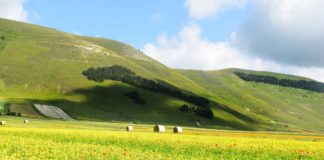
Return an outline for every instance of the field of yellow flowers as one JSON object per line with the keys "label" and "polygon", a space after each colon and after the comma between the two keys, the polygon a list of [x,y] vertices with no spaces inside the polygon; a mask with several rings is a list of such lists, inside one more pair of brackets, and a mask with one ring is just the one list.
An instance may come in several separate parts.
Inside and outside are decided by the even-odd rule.
{"label": "field of yellow flowers", "polygon": [[320,135],[309,135],[278,133],[247,132],[229,131],[220,131],[189,128],[186,127],[183,134],[172,134],[168,126],[168,132],[164,133],[152,133],[152,126],[148,125],[135,125],[135,132],[124,132],[124,127],[128,124],[116,123],[88,122],[67,122],[48,120],[33,119],[27,124],[20,123],[22,119],[4,117],[8,124],[5,126],[0,126],[0,159],[6,159],[10,160],[19,159],[67,159],[75,160],[102,159],[171,159],[263,159],[324,159],[324,137]]}

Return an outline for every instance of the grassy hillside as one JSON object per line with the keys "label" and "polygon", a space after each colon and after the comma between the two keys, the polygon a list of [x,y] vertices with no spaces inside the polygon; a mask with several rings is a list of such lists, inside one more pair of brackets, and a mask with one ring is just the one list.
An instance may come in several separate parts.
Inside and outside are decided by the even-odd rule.
{"label": "grassy hillside", "polygon": [[[125,121],[135,123],[154,123],[177,124],[191,126],[195,125],[195,120],[201,120],[204,127],[229,127],[239,129],[262,130],[279,130],[302,131],[306,130],[323,131],[324,126],[323,119],[324,110],[322,106],[324,102],[323,94],[300,90],[244,81],[233,74],[234,69],[217,71],[187,71],[171,69],[149,57],[140,51],[126,44],[112,40],[99,38],[77,36],[52,29],[30,24],[0,19],[0,112],[6,109],[6,104],[25,104],[40,103],[56,105],[61,108],[75,119],[102,121]],[[208,120],[191,114],[179,112],[179,107],[187,102],[171,96],[146,90],[120,82],[107,80],[102,83],[89,80],[81,73],[91,67],[101,67],[119,65],[127,67],[137,74],[143,77],[172,85],[184,92],[190,92],[207,98],[211,101],[210,105],[214,113],[214,120]],[[135,103],[124,94],[135,90],[147,101],[147,105],[140,105]],[[296,79],[303,78],[294,76],[277,74],[265,72],[255,72],[259,74],[266,74],[274,76]]]}
{"label": "grassy hillside", "polygon": [[[162,94],[151,92],[116,81],[107,81],[100,83],[89,81],[86,77],[82,75],[82,72],[91,67],[118,65],[124,66],[131,69],[137,74],[148,78],[166,82],[180,88],[186,88],[187,91],[198,91],[202,93],[205,91],[201,87],[182,75],[146,56],[139,51],[127,45],[111,40],[76,36],[51,29],[29,24],[0,19],[0,36],[5,37],[1,42],[3,48],[0,52],[0,98],[8,103],[36,103],[54,104],[60,107],[74,118],[79,119],[98,120],[121,121],[132,121],[135,123],[176,123],[188,125],[194,125],[195,120],[200,119],[204,125],[218,125],[213,121],[206,120],[191,114],[187,114],[181,113],[178,109],[180,106],[187,103],[176,98]],[[123,94],[132,91],[137,91],[148,102],[145,106],[136,104]]]}
{"label": "grassy hillside", "polygon": [[324,113],[324,94],[305,90],[279,86],[262,83],[248,82],[239,78],[234,72],[240,72],[271,76],[296,80],[305,79],[301,77],[287,75],[274,73],[264,72],[249,71],[237,69],[224,69],[226,70],[214,71],[208,71],[204,72],[200,71],[180,71],[188,77],[214,94],[216,100],[225,104],[240,112],[255,118],[261,121],[268,121],[270,126],[274,129],[285,128],[289,130],[298,130],[302,129],[317,130],[323,131],[324,123],[324,117],[322,116]]}

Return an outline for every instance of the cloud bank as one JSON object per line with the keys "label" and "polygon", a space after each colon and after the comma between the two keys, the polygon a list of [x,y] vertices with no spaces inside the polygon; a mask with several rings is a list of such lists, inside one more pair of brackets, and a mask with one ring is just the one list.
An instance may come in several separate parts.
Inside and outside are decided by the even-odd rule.
{"label": "cloud bank", "polygon": [[0,0],[0,17],[3,18],[26,22],[27,20],[28,14],[26,10],[24,8],[24,3],[28,1],[26,0]]}
{"label": "cloud bank", "polygon": [[143,49],[145,53],[167,65],[176,68],[209,70],[235,67],[256,70],[264,70],[292,74],[309,77],[324,82],[324,21],[320,22],[324,17],[324,1],[310,0],[306,1],[302,0],[250,0],[251,7],[251,11],[247,19],[244,20],[237,30],[233,31],[230,41],[218,42],[211,41],[202,35],[203,28],[199,27],[195,21],[196,19],[200,21],[217,15],[221,10],[225,8],[242,6],[246,1],[226,0],[186,0],[185,5],[190,15],[195,20],[192,22],[188,22],[178,34],[169,36],[162,33],[157,36],[156,42],[146,44]]}
{"label": "cloud bank", "polygon": [[264,0],[258,1],[252,1],[253,9],[250,16],[236,32],[237,43],[236,44],[239,48],[241,50],[258,57],[275,61],[279,63],[304,67],[324,67],[324,11],[324,1],[312,0]]}
{"label": "cloud bank", "polygon": [[163,63],[175,68],[193,69],[198,69],[207,70],[212,68],[217,69],[232,67],[239,67],[248,68],[256,66],[262,67],[264,63],[261,59],[253,58],[244,55],[240,53],[237,49],[233,47],[227,42],[212,42],[202,36],[201,31],[203,30],[197,25],[193,23],[183,27],[183,29],[176,36],[170,37],[164,34],[160,34],[157,38],[157,43],[150,43],[144,46],[144,51],[150,56],[157,59]]}

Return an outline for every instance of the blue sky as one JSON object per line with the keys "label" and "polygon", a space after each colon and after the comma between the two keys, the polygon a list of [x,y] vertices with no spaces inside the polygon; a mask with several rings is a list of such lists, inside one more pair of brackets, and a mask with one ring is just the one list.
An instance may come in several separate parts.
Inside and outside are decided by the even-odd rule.
{"label": "blue sky", "polygon": [[240,68],[256,70],[262,70],[306,76],[324,82],[324,1],[314,0],[205,0],[98,0],[87,1],[83,0],[0,0],[0,17],[10,19],[32,23],[53,28],[71,33],[89,36],[98,36],[122,41],[142,50],[145,54],[170,67],[188,69],[213,70],[227,68]]}
{"label": "blue sky", "polygon": [[[68,32],[92,36],[99,36],[119,40],[132,45],[138,48],[142,48],[146,43],[154,41],[157,35],[161,33],[172,35],[176,33],[187,23],[192,20],[188,13],[183,0],[120,0],[116,1],[98,0],[87,1],[73,0],[57,0],[53,1],[47,0],[30,0],[25,4],[26,10],[31,14],[29,21],[33,23],[54,28]],[[196,21],[204,30],[203,35],[207,38],[211,40],[223,41],[229,38],[232,32],[242,20],[246,16],[245,11],[233,9],[222,13],[221,16],[210,18],[209,19]]]}

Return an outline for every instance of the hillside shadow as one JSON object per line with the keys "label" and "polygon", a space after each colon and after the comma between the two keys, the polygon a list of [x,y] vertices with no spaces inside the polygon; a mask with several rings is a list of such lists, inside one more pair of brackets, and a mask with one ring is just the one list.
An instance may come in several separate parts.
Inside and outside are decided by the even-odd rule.
{"label": "hillside shadow", "polygon": [[256,123],[258,122],[254,119],[237,111],[232,109],[225,105],[220,104],[216,102],[212,102],[214,101],[210,102],[219,109],[224,111],[232,115],[241,120],[245,122],[252,123]]}
{"label": "hillside shadow", "polygon": [[[110,85],[108,86],[99,86],[88,88],[76,89],[66,94],[66,98],[50,100],[28,100],[32,104],[38,103],[58,106],[72,117],[77,120],[109,121],[112,122],[117,121],[135,123],[139,123],[154,124],[158,123],[165,124],[175,124],[187,126],[195,126],[195,121],[198,120],[202,122],[203,126],[229,126],[236,129],[251,130],[251,128],[231,123],[215,117],[212,121],[192,114],[179,112],[179,108],[183,103],[180,102],[169,96],[160,93],[156,93],[127,85]],[[212,106],[223,110],[235,116],[244,121],[253,122],[253,120],[248,117],[217,103],[212,102]],[[132,91],[137,91],[148,103],[144,105],[136,104],[133,100],[126,96],[125,94]],[[72,100],[70,96],[77,96],[76,100]]]}
{"label": "hillside shadow", "polygon": [[[213,107],[217,107],[216,108],[224,111],[245,122],[250,123],[256,123],[258,122],[254,119],[237,111],[236,111],[225,105],[219,103],[215,101],[209,100],[209,106]],[[181,89],[173,85],[161,80],[158,80],[156,81],[164,85],[169,87],[174,88],[181,91],[181,92],[192,95],[197,96],[197,95],[189,91]],[[229,123],[220,119],[217,119],[217,121],[222,123],[223,124],[227,124]],[[236,127],[243,128],[247,128],[245,127],[236,125],[235,127],[238,128]]]}
{"label": "hillside shadow", "polygon": [[[29,100],[30,105],[36,103],[52,105],[59,107],[67,113],[73,118],[79,120],[109,121],[121,121],[125,122],[154,124],[158,123],[167,124],[178,124],[192,126],[195,124],[192,120],[198,119],[207,123],[212,124],[209,120],[199,117],[182,113],[177,109],[184,103],[180,103],[173,98],[165,95],[148,91],[138,88],[126,85],[112,85],[108,86],[98,86],[90,88],[76,89],[66,94],[67,98],[48,100],[34,100],[36,99]],[[137,91],[147,102],[147,104],[141,105],[136,103],[124,94],[133,91]],[[80,98],[76,100],[72,100],[69,96],[76,96]]]}

